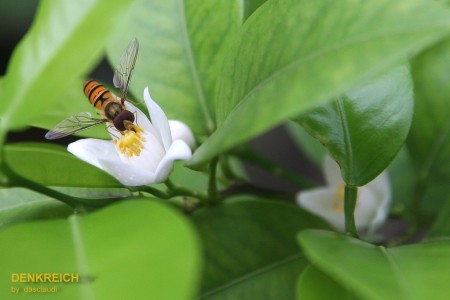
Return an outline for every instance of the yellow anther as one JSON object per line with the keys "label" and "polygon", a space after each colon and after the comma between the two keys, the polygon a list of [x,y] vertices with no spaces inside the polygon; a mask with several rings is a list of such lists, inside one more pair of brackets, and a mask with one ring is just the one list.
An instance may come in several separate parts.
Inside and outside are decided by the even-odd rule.
{"label": "yellow anther", "polygon": [[143,148],[144,148],[143,143],[145,139],[142,135],[143,129],[137,125],[133,125],[132,130],[128,130],[122,135],[120,140],[116,140],[114,141],[118,150],[123,154],[129,157],[138,156]]}

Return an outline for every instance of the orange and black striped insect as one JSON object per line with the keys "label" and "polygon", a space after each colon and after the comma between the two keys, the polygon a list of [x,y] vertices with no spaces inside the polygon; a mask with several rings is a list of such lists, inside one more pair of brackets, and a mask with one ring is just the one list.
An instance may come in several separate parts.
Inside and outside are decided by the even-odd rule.
{"label": "orange and black striped insect", "polygon": [[137,56],[139,45],[138,41],[135,37],[131,42],[125,52],[122,56],[114,74],[113,80],[114,86],[120,89],[121,93],[121,98],[115,95],[101,84],[93,80],[87,80],[84,84],[84,92],[90,102],[97,110],[102,118],[93,118],[89,112],[82,112],[64,119],[44,136],[48,139],[58,139],[93,127],[101,124],[108,123],[119,131],[133,130],[133,124],[135,120],[135,115],[127,109],[125,102],[131,77],[133,72]]}

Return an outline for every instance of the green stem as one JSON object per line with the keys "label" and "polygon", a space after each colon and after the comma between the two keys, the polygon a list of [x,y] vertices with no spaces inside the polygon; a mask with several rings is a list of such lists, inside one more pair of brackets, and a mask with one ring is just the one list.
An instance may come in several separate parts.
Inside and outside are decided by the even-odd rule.
{"label": "green stem", "polygon": [[348,184],[345,186],[344,199],[345,225],[345,230],[346,234],[354,237],[358,238],[358,235],[355,223],[354,212],[356,207],[357,201],[357,197],[358,187],[356,186],[348,185]]}
{"label": "green stem", "polygon": [[7,131],[3,130],[4,126],[3,128],[2,118],[0,118],[0,165],[1,167],[4,163],[4,144],[6,140]]}
{"label": "green stem", "polygon": [[1,165],[1,168],[7,178],[7,187],[22,187],[39,193],[50,197],[60,201],[66,204],[74,209],[79,209],[83,210],[85,208],[88,210],[105,206],[112,203],[114,201],[118,201],[123,200],[122,198],[116,199],[98,199],[82,198],[71,196],[49,188],[31,180],[20,175],[14,171],[3,161]]}
{"label": "green stem", "polygon": [[238,195],[246,195],[244,194],[255,195],[267,199],[271,199],[271,198],[279,200],[286,201],[291,203],[295,201],[296,193],[280,192],[253,185],[248,183],[244,183],[240,184],[237,184],[230,187],[219,192],[222,199],[229,198]]}
{"label": "green stem", "polygon": [[207,201],[207,196],[206,194],[195,191],[189,189],[173,183],[169,178],[168,178],[165,183],[166,187],[167,186],[170,197],[181,196],[192,197],[202,201]]}
{"label": "green stem", "polygon": [[162,191],[150,186],[137,186],[135,187],[128,187],[128,189],[132,192],[145,192],[157,197],[161,199],[167,199],[171,198],[171,195],[166,192]]}
{"label": "green stem", "polygon": [[133,192],[145,192],[157,197],[161,199],[168,199],[179,196],[191,197],[195,198],[199,200],[206,201],[207,197],[206,195],[175,184],[168,178],[164,183],[168,189],[165,191],[163,191],[150,186],[129,187],[129,190]]}
{"label": "green stem", "polygon": [[247,146],[246,146],[231,154],[243,160],[247,161],[260,167],[268,171],[297,185],[302,188],[310,188],[318,186],[316,183],[306,178],[305,178],[290,170],[280,166],[267,159],[254,151]]}
{"label": "green stem", "polygon": [[217,157],[210,162],[209,171],[208,195],[208,199],[211,203],[215,203],[219,200],[219,196],[217,188],[216,175],[218,161]]}
{"label": "green stem", "polygon": [[415,182],[414,194],[412,198],[410,209],[410,212],[413,217],[413,219],[420,219],[421,215],[420,210],[420,203],[423,198],[424,197],[428,182],[427,173],[423,171],[419,173]]}
{"label": "green stem", "polygon": [[226,156],[222,156],[219,158],[219,162],[221,169],[221,170],[225,178],[224,178],[227,184],[228,183],[242,182],[243,180],[234,174],[234,173],[230,165],[229,159],[230,158]]}

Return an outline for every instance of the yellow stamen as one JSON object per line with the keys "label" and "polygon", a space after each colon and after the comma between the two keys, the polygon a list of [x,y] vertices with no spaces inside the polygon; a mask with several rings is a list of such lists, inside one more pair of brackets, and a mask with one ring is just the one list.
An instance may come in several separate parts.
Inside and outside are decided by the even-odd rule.
{"label": "yellow stamen", "polygon": [[338,212],[343,213],[344,211],[344,200],[345,188],[345,184],[343,183],[338,187],[333,203],[333,209],[337,211]]}
{"label": "yellow stamen", "polygon": [[[345,192],[345,183],[341,183],[338,188],[333,203],[333,209],[338,212],[343,214],[344,212]],[[355,209],[358,205],[358,200],[357,198],[356,206]],[[358,197],[359,199],[359,194]]]}
{"label": "yellow stamen", "polygon": [[[345,191],[345,183],[341,183],[341,186],[340,184],[336,193],[336,197],[334,198],[333,205],[334,210],[342,214],[344,213]],[[356,199],[356,203],[355,210],[358,205],[359,193]]]}
{"label": "yellow stamen", "polygon": [[114,140],[116,146],[119,151],[123,154],[129,157],[138,156],[144,147],[142,142],[145,142],[145,138],[142,136],[143,130],[142,128],[134,124],[131,126],[129,126],[128,130],[122,135],[120,140]]}

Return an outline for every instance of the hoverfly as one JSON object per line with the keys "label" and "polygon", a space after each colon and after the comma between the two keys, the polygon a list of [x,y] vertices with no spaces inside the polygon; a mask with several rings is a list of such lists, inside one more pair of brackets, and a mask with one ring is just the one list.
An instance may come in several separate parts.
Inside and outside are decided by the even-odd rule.
{"label": "hoverfly", "polygon": [[120,89],[121,94],[120,98],[115,95],[107,89],[101,84],[93,80],[86,80],[84,84],[84,92],[90,102],[98,111],[102,118],[93,118],[89,112],[78,113],[63,120],[44,136],[48,139],[58,139],[82,131],[107,122],[114,127],[120,132],[128,130],[133,130],[133,124],[135,120],[135,115],[127,109],[125,102],[131,77],[133,72],[137,56],[139,45],[138,41],[135,37],[130,43],[128,47],[121,57],[114,74],[113,81],[114,86]]}

